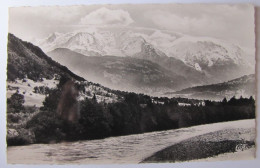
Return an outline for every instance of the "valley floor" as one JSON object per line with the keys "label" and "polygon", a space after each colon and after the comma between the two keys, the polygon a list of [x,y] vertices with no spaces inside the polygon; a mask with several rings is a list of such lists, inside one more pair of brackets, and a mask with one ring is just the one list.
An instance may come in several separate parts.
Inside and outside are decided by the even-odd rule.
{"label": "valley floor", "polygon": [[[217,123],[197,126],[172,130],[155,132],[140,134],[107,138],[99,140],[84,141],[57,143],[59,144],[36,144],[25,146],[15,146],[7,148],[7,162],[13,164],[114,164],[139,163],[145,159],[166,148],[166,149],[180,143],[190,142],[190,145],[195,142],[201,141],[208,142],[212,141],[217,142],[229,141],[236,142],[253,142],[255,138],[255,122],[254,118],[249,120],[245,120]],[[216,157],[205,159],[209,161],[218,160],[232,159],[237,156],[242,156],[237,159],[252,159],[255,155],[255,149],[254,145],[249,145],[250,149],[242,151],[236,149],[233,153],[221,154]]]}

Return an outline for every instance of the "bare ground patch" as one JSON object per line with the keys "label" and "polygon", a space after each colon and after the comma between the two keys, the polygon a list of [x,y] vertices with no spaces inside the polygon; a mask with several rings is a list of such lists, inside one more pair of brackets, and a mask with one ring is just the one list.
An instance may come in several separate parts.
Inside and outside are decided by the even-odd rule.
{"label": "bare ground patch", "polygon": [[157,152],[151,156],[143,160],[141,163],[166,162],[180,162],[200,159],[212,157],[222,154],[227,153],[231,153],[238,152],[249,149],[255,147],[255,131],[252,127],[252,129],[230,129],[218,131],[198,136],[191,138],[173,145],[162,150]]}

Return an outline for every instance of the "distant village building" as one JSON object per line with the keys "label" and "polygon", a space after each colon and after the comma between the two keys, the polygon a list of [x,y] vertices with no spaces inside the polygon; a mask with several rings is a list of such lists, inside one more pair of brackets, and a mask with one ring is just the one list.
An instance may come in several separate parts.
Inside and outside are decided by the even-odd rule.
{"label": "distant village building", "polygon": [[193,105],[197,106],[205,106],[205,101],[200,101],[200,102]]}
{"label": "distant village building", "polygon": [[182,103],[178,102],[178,106],[191,106],[191,104],[189,103]]}
{"label": "distant village building", "polygon": [[200,101],[200,102],[193,105],[197,106],[205,106],[206,105],[205,101]]}
{"label": "distant village building", "polygon": [[162,101],[157,101],[157,104],[162,104],[163,106],[164,102]]}
{"label": "distant village building", "polygon": [[205,101],[203,101],[201,102],[200,103],[201,106],[205,106]]}
{"label": "distant village building", "polygon": [[160,101],[152,99],[152,103],[155,104],[162,104],[163,106],[164,102],[162,101]]}

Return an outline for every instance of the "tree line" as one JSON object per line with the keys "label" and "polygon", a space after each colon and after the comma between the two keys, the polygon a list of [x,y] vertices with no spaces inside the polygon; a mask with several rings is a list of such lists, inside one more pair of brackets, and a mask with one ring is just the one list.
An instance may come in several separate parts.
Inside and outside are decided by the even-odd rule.
{"label": "tree line", "polygon": [[[225,98],[219,102],[206,100],[204,106],[194,104],[200,101],[196,100],[180,98],[156,98],[141,94],[124,92],[120,92],[120,101],[112,103],[98,102],[95,94],[92,99],[86,98],[81,101],[77,101],[77,107],[73,103],[74,110],[79,116],[76,121],[71,122],[71,120],[64,118],[61,114],[57,113],[57,109],[61,100],[64,87],[66,80],[61,80],[56,89],[50,89],[48,94],[45,99],[39,113],[35,116],[26,124],[26,128],[32,131],[35,136],[35,143],[42,143],[57,142],[65,140],[70,141],[78,140],[97,139],[113,136],[117,136],[163,130],[180,128],[203,124],[236,120],[255,118],[255,101],[253,97],[247,98],[242,97],[238,98],[232,97],[229,101]],[[9,105],[8,107],[22,108],[19,103],[23,103],[22,99],[18,101],[9,101]],[[191,106],[178,106],[178,102],[182,100],[187,103],[191,103]],[[65,110],[70,108],[67,103]],[[20,99],[22,96],[14,95]],[[159,101],[163,103],[154,103]],[[114,91],[115,93],[120,91]]]}

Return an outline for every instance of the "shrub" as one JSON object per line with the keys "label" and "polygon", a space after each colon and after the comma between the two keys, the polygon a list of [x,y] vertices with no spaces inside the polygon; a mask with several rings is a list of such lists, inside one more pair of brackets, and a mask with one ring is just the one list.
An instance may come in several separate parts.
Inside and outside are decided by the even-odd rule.
{"label": "shrub", "polygon": [[24,102],[24,97],[23,95],[18,93],[17,91],[16,93],[14,93],[11,97],[7,99],[7,112],[10,113],[16,113],[20,112],[24,110],[24,106],[23,105],[25,101]]}
{"label": "shrub", "polygon": [[25,107],[24,112],[24,113],[28,113],[31,114],[37,112],[39,108],[35,106],[25,106],[24,109]]}
{"label": "shrub", "polygon": [[6,139],[7,141],[7,145],[10,146],[19,145],[23,145],[35,143],[35,137],[33,132],[29,130],[21,128],[17,130],[11,129],[8,130]]}
{"label": "shrub", "polygon": [[34,91],[32,92],[44,95],[49,93],[50,91],[49,87],[43,86],[36,86],[35,88],[34,86]]}
{"label": "shrub", "polygon": [[59,141],[63,139],[65,139],[65,137],[63,134],[63,122],[56,114],[56,112],[52,111],[42,111],[36,115],[29,121],[28,122],[26,126],[27,129],[31,129],[34,133],[36,142],[41,143],[48,143],[51,141]]}
{"label": "shrub", "polygon": [[10,123],[17,123],[21,120],[21,116],[13,114],[14,113],[9,113],[11,114],[7,114],[7,122]]}

